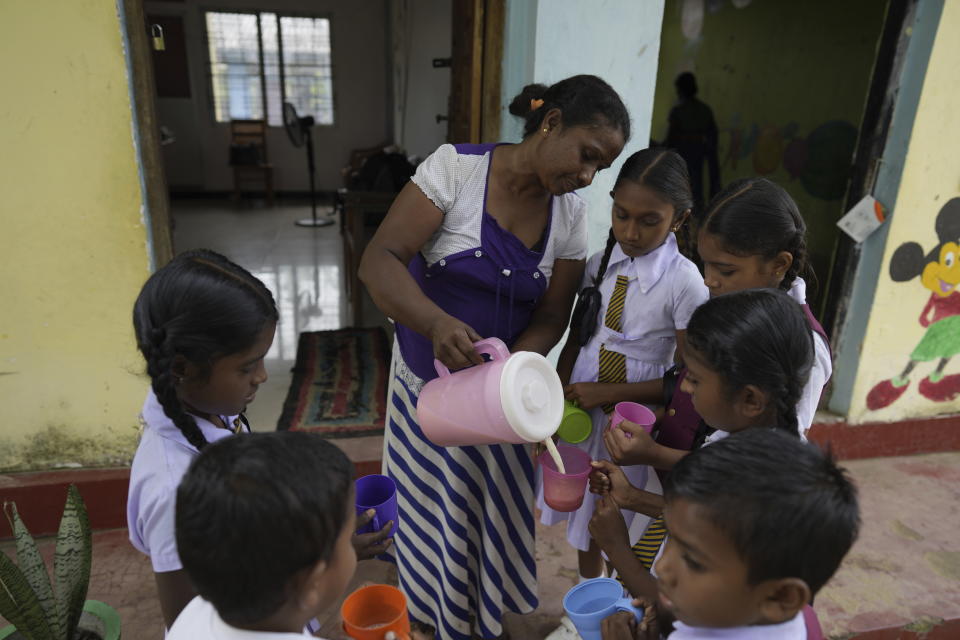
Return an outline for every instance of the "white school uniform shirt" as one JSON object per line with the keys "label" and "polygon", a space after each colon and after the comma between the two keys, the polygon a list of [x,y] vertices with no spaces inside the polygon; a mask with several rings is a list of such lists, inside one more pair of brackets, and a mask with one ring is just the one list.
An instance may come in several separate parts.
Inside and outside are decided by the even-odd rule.
{"label": "white school uniform shirt", "polygon": [[[674,234],[670,233],[663,245],[646,255],[631,259],[623,251],[618,243],[614,245],[600,289],[602,304],[598,314],[596,331],[587,344],[581,348],[571,376],[571,382],[592,382],[598,379],[600,345],[626,356],[626,378],[629,383],[659,378],[671,366],[676,345],[676,331],[685,330],[694,311],[710,297],[697,266],[680,254]],[[628,280],[621,322],[622,332],[617,332],[605,325],[605,315],[619,275],[627,276]],[[585,272],[582,287],[592,286],[603,255],[602,250],[589,259]]]}
{"label": "white school uniform shirt", "polygon": [[305,630],[301,633],[283,632],[252,631],[235,628],[223,621],[212,604],[198,595],[187,605],[177,618],[166,636],[166,640],[289,640],[297,638],[316,638]]}
{"label": "white school uniform shirt", "polygon": [[[599,351],[601,345],[626,356],[626,381],[630,383],[659,378],[671,366],[676,346],[676,331],[685,329],[695,309],[709,298],[709,293],[695,265],[680,254],[672,232],[660,247],[646,255],[630,260],[617,243],[612,250],[600,289],[602,303],[597,319],[597,328],[587,345],[581,348],[570,379],[571,383],[597,381],[599,372]],[[575,548],[586,552],[590,543],[589,524],[598,496],[586,491],[581,507],[573,512],[557,512],[547,505],[543,496],[542,479],[539,475],[537,505],[541,512],[541,522],[548,526],[567,520],[567,541]],[[575,446],[583,450],[594,460],[610,460],[602,438],[608,418],[601,407],[589,410],[593,426],[591,437]],[[628,281],[621,320],[622,333],[605,326],[604,319],[617,279],[621,275],[627,276]],[[644,488],[648,481],[648,467],[643,465],[621,467],[628,480],[635,486]],[[603,255],[602,250],[588,260],[582,287],[592,286]],[[632,511],[621,510],[628,528],[635,531],[634,520],[646,518]]]}
{"label": "white school uniform shirt", "polygon": [[[177,487],[190,464],[199,453],[164,412],[152,389],[147,394],[141,413],[142,435],[132,464],[128,494],[127,515],[129,538],[134,547],[150,557],[154,572],[158,573],[180,570],[182,566],[176,547],[175,532],[175,503]],[[232,431],[218,427],[203,418],[193,416],[203,435],[209,443],[233,435]],[[222,416],[226,425],[234,425],[238,416]]]}
{"label": "white school uniform shirt", "polygon": [[669,635],[669,640],[806,640],[807,636],[806,624],[802,612],[787,622],[775,625],[759,625],[728,628],[718,628],[692,627],[678,621],[674,623],[674,632]]}
{"label": "white school uniform shirt", "polygon": [[[806,435],[812,424],[820,399],[823,389],[832,374],[832,359],[830,347],[821,335],[815,331],[811,330],[814,346],[814,357],[808,380],[802,391],[796,409],[799,434],[803,441],[807,440]],[[796,278],[787,294],[800,304],[806,304],[806,286],[802,278]],[[704,444],[715,442],[728,436],[729,432],[721,430],[717,430],[705,438]]]}

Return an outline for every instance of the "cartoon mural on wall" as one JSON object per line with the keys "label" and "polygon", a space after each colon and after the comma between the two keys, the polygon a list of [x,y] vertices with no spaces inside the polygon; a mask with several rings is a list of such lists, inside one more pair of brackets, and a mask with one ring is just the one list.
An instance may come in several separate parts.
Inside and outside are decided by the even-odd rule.
{"label": "cartoon mural on wall", "polygon": [[960,397],[960,374],[945,375],[944,370],[950,359],[960,353],[960,255],[960,198],[953,198],[942,207],[935,221],[935,229],[940,243],[925,255],[922,246],[915,242],[907,242],[898,247],[891,258],[889,270],[891,279],[897,282],[907,282],[920,275],[920,285],[932,292],[919,317],[919,323],[927,330],[909,357],[909,361],[900,375],[883,381],[874,386],[868,394],[866,403],[869,410],[875,411],[893,404],[908,388],[910,374],[918,363],[938,361],[936,368],[918,384],[919,394],[934,402],[947,402]]}

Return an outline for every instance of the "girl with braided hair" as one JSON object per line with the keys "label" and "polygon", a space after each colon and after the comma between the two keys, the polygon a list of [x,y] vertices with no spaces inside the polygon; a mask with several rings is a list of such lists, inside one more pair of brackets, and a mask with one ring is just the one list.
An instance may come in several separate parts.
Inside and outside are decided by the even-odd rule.
{"label": "girl with braided hair", "polygon": [[150,277],[139,294],[132,313],[138,348],[144,356],[151,383],[140,417],[143,433],[132,465],[127,511],[130,542],[151,559],[167,628],[195,594],[181,564],[173,531],[176,488],[191,462],[207,444],[234,434],[250,431],[243,412],[267,377],[263,361],[273,342],[278,314],[272,295],[261,281],[220,254],[207,250],[197,250],[181,254]]}
{"label": "girl with braided hair", "polygon": [[[745,290],[714,297],[695,311],[688,325],[684,355],[687,370],[682,385],[683,391],[690,395],[694,408],[705,423],[717,429],[700,442],[704,446],[732,433],[755,428],[776,429],[799,439],[797,406],[808,380],[814,358],[814,340],[804,313],[788,293],[778,289],[766,288]],[[639,549],[630,547],[627,529],[618,509],[628,509],[656,518],[662,514],[663,498],[632,486],[621,469],[607,461],[593,462],[595,470],[590,479],[591,491],[602,495],[590,523],[590,530],[634,597],[656,597],[655,583]],[[657,468],[670,468],[690,452],[671,449],[672,454],[656,463]]]}
{"label": "girl with braided hair", "polygon": [[[578,303],[573,313],[571,331],[558,362],[558,372],[565,385],[565,396],[590,414],[594,426],[590,437],[577,445],[595,460],[610,459],[601,438],[616,402],[634,401],[637,382],[661,378],[673,362],[691,314],[709,297],[695,264],[680,254],[675,236],[690,214],[693,202],[686,164],[676,152],[660,148],[650,148],[633,153],[623,164],[612,191],[611,227],[606,247],[588,260]],[[578,550],[579,572],[583,580],[601,575],[604,569],[600,551],[587,531],[596,498],[588,492],[580,508],[570,513],[558,512],[544,503],[542,481],[538,487],[538,503],[543,524],[567,523],[567,541]],[[648,467],[639,465],[623,469],[632,483],[644,487]],[[564,637],[565,620],[555,637]],[[625,511],[624,517],[630,521],[634,513]]]}
{"label": "girl with braided hair", "polygon": [[804,439],[813,421],[822,392],[832,373],[832,360],[828,336],[811,311],[806,299],[806,281],[815,277],[807,259],[806,226],[795,202],[782,187],[764,178],[749,178],[733,182],[715,198],[708,209],[699,233],[698,250],[704,265],[704,281],[710,292],[711,297],[748,288],[767,287],[782,289],[799,304],[807,320],[809,330],[813,336],[815,355],[808,382],[796,404],[796,412],[799,434]]}

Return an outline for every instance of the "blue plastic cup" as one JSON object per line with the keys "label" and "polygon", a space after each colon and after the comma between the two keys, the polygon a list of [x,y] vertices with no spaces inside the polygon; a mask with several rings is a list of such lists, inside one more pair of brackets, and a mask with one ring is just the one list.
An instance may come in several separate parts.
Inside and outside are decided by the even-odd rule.
{"label": "blue plastic cup", "polygon": [[644,611],[631,605],[631,599],[625,597],[622,585],[616,580],[609,578],[594,578],[573,587],[564,597],[563,606],[566,613],[573,623],[583,640],[601,640],[601,626],[603,620],[619,611],[633,612],[638,622],[643,619]]}
{"label": "blue plastic cup", "polygon": [[396,490],[396,485],[392,479],[383,475],[367,475],[355,481],[355,494],[356,512],[358,516],[371,509],[375,509],[375,514],[372,520],[365,526],[358,528],[357,533],[361,534],[379,532],[390,520],[394,523],[390,531],[390,537],[395,534],[398,522],[397,518],[398,512]]}

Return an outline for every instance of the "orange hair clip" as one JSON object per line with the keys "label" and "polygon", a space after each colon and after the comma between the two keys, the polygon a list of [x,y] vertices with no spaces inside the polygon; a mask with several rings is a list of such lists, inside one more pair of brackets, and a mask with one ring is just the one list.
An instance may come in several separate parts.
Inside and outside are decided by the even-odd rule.
{"label": "orange hair clip", "polygon": [[544,99],[530,99],[530,111],[534,111],[540,108],[544,103]]}

